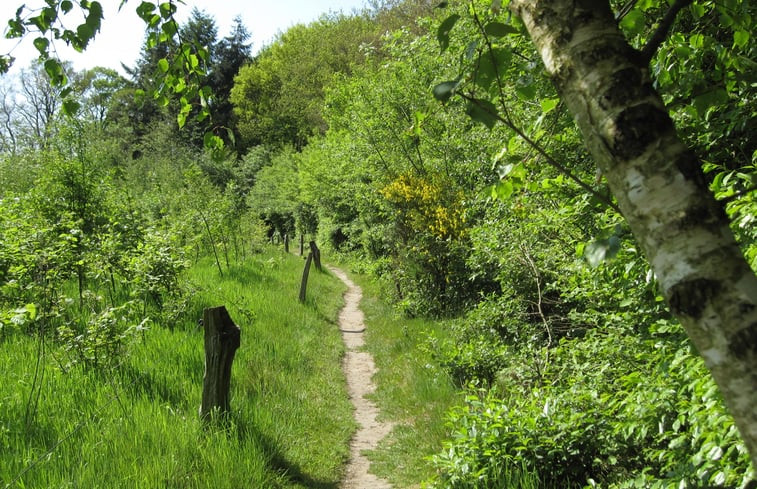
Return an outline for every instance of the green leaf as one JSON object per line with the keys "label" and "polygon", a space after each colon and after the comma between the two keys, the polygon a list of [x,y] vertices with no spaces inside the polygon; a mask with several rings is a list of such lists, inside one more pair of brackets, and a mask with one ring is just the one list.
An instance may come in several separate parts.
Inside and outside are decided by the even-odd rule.
{"label": "green leaf", "polygon": [[439,42],[441,49],[442,54],[449,46],[449,37],[452,30],[457,21],[461,18],[459,14],[453,14],[443,21],[440,25],[437,31],[437,38]]}
{"label": "green leaf", "polygon": [[435,98],[443,103],[445,103],[454,95],[455,91],[459,84],[459,80],[455,80],[451,81],[448,81],[437,84],[433,89],[433,95]]}
{"label": "green leaf", "polygon": [[77,34],[81,41],[81,49],[77,49],[80,51],[87,46],[89,41],[94,35],[95,31],[90,25],[85,23],[78,26],[77,29]]}
{"label": "green leaf", "polygon": [[209,99],[212,97],[213,93],[212,88],[206,85],[202,87],[201,87],[199,91],[199,93],[202,98]]}
{"label": "green leaf", "polygon": [[158,62],[158,67],[162,73],[167,73],[169,68],[169,64],[166,58],[161,58]]}
{"label": "green leaf", "polygon": [[693,103],[700,118],[704,118],[708,110],[713,107],[727,103],[729,99],[728,94],[725,89],[718,88],[695,97]]}
{"label": "green leaf", "polygon": [[47,52],[49,45],[49,40],[43,37],[39,37],[35,39],[34,39],[33,43],[35,47],[40,53],[40,55],[44,56],[48,53]]}
{"label": "green leaf", "polygon": [[61,64],[58,60],[54,59],[47,59],[44,64],[44,68],[46,72],[50,78],[51,82],[54,86],[62,86],[66,84],[67,80],[63,68]]}
{"label": "green leaf", "polygon": [[86,19],[86,23],[96,32],[100,29],[101,21],[103,17],[103,12],[102,7],[100,3],[96,1],[89,2],[89,13]]}
{"label": "green leaf", "polygon": [[514,187],[512,182],[508,180],[504,180],[497,183],[490,188],[490,195],[492,199],[505,201],[507,199],[512,195],[514,191]]}
{"label": "green leaf", "polygon": [[169,2],[161,3],[159,7],[161,15],[164,19],[169,19],[172,15],[176,13],[177,8],[173,3]]}
{"label": "green leaf", "polygon": [[180,94],[184,92],[187,88],[186,82],[183,78],[179,78],[177,82],[174,86],[173,89],[175,93]]}
{"label": "green leaf", "polygon": [[696,19],[700,19],[706,14],[706,10],[705,6],[700,3],[696,2],[694,2],[691,6],[691,10],[693,15]]}
{"label": "green leaf", "polygon": [[617,255],[620,249],[620,238],[614,234],[607,239],[601,239],[588,244],[585,248],[584,255],[588,262],[592,267],[596,267],[604,261],[612,258]]}
{"label": "green leaf", "polygon": [[497,78],[497,73],[501,76],[504,71],[510,64],[512,57],[512,51],[508,48],[495,48],[484,53],[481,57],[475,80],[476,85],[488,90],[491,85]]}
{"label": "green leaf", "polygon": [[645,17],[643,12],[639,9],[633,9],[621,20],[620,27],[632,36],[640,34],[645,29]]}
{"label": "green leaf", "polygon": [[469,61],[472,60],[477,51],[478,45],[478,40],[472,40],[468,45],[465,51],[465,59]]}
{"label": "green leaf", "polygon": [[204,108],[196,115],[195,119],[197,122],[201,122],[205,120],[210,115],[209,111],[205,108]]}
{"label": "green leaf", "polygon": [[707,458],[712,461],[716,461],[723,457],[723,451],[721,447],[717,446],[713,446],[709,451],[707,454]]}
{"label": "green leaf", "polygon": [[161,28],[164,33],[170,37],[173,37],[178,31],[178,24],[174,21],[168,21],[163,24]]}
{"label": "green leaf", "polygon": [[60,3],[60,7],[62,11],[66,14],[72,10],[73,8],[73,3],[69,0],[64,0]]}
{"label": "green leaf", "polygon": [[5,35],[6,38],[9,39],[20,37],[25,34],[26,30],[22,23],[17,20],[12,19],[8,21],[8,29]]}
{"label": "green leaf", "polygon": [[487,35],[495,37],[503,37],[509,34],[517,34],[518,30],[512,26],[504,23],[498,22],[490,22],[484,27],[484,31]]}
{"label": "green leaf", "polygon": [[552,111],[559,104],[560,100],[559,98],[554,98],[552,99],[542,99],[540,102],[543,114],[546,114]]}
{"label": "green leaf", "polygon": [[204,136],[204,145],[206,149],[214,150],[218,150],[223,149],[224,145],[223,140],[219,137],[210,132],[206,132]]}
{"label": "green leaf", "polygon": [[733,45],[734,47],[745,48],[748,43],[750,39],[750,35],[749,32],[742,30],[738,30],[734,32],[733,37],[734,38]]}
{"label": "green leaf", "polygon": [[80,104],[74,100],[69,99],[62,102],[62,107],[63,113],[68,116],[74,116],[78,112],[80,108]]}
{"label": "green leaf", "polygon": [[493,103],[487,100],[479,99],[474,99],[469,102],[466,111],[467,115],[472,119],[485,125],[490,129],[492,129],[497,121],[497,110]]}
{"label": "green leaf", "polygon": [[179,112],[177,116],[177,123],[179,128],[183,128],[185,126],[187,117],[187,113],[183,112]]}
{"label": "green leaf", "polygon": [[526,100],[531,100],[535,97],[536,93],[536,87],[534,83],[530,81],[519,81],[516,85],[515,89],[517,94],[521,99]]}
{"label": "green leaf", "polygon": [[136,11],[140,18],[142,18],[144,22],[149,23],[152,17],[153,13],[156,8],[156,5],[152,3],[143,1],[137,8]]}

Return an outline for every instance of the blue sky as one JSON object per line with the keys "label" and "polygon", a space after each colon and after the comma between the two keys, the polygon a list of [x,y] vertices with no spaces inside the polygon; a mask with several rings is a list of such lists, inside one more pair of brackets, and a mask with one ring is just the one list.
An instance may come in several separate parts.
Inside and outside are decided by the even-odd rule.
{"label": "blue sky", "polygon": [[[215,17],[220,38],[228,34],[235,16],[241,15],[244,23],[250,33],[254,51],[271,42],[277,34],[298,23],[306,23],[329,11],[349,13],[364,6],[366,0],[270,0],[186,0],[183,5],[179,5],[179,19],[184,22],[194,6]],[[63,59],[72,61],[77,70],[99,66],[104,66],[119,69],[122,62],[131,67],[138,57],[143,38],[144,25],[134,11],[142,0],[129,0],[119,13],[118,8],[119,0],[100,0],[105,16],[102,29],[95,40],[82,55],[60,44],[57,51]],[[32,45],[32,39],[24,39],[19,46],[1,37],[0,42],[0,53],[5,54],[13,49],[12,55],[17,58],[15,69],[28,66],[36,52]],[[43,0],[0,0],[0,25],[5,26],[8,19],[13,17],[17,8],[23,4],[33,7],[43,4]],[[74,26],[78,22],[72,19]]]}

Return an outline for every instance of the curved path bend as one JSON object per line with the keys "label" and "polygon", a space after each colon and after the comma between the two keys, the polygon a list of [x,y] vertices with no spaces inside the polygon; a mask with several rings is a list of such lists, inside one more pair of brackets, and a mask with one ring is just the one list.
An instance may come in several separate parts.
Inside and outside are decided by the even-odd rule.
{"label": "curved path bend", "polygon": [[355,409],[355,418],[359,426],[350,444],[350,459],[347,466],[345,477],[340,486],[341,489],[392,489],[390,484],[369,472],[370,462],[362,452],[375,448],[380,440],[390,433],[392,428],[390,424],[377,421],[379,411],[375,404],[366,397],[376,391],[372,378],[377,371],[371,354],[360,350],[364,343],[363,335],[365,331],[364,316],[359,306],[362,295],[362,289],[351,281],[343,271],[333,267],[328,268],[347,285],[348,289],[344,296],[345,304],[339,315],[339,325],[346,348],[343,369],[347,380],[348,392]]}

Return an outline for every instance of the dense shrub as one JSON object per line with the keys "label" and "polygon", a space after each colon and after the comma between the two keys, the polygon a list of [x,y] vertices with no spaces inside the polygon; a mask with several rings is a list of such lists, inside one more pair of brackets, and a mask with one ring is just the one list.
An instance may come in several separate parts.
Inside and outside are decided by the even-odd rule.
{"label": "dense shrub", "polygon": [[444,451],[433,459],[439,471],[437,487],[474,487],[457,484],[493,481],[504,467],[522,467],[538,475],[543,484],[564,487],[597,484],[603,487],[744,487],[754,475],[744,446],[701,359],[693,353],[677,325],[661,321],[646,339],[615,330],[590,332],[584,339],[563,340],[555,349],[535,353],[550,356],[545,368],[535,377],[532,364],[534,356],[522,355],[500,371],[494,389],[472,389],[464,404],[452,410],[449,420],[452,436]]}

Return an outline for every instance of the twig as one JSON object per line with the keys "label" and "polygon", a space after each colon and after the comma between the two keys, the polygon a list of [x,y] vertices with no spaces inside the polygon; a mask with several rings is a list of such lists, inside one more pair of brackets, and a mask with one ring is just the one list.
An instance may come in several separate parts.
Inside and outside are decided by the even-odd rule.
{"label": "twig", "polygon": [[534,279],[537,289],[537,301],[535,304],[539,315],[543,324],[548,337],[547,348],[551,346],[553,340],[552,336],[551,329],[542,308],[542,292],[539,273],[537,268],[524,245],[521,244],[520,248],[524,258],[534,274]]}
{"label": "twig", "polygon": [[620,21],[621,20],[631,11],[638,1],[639,0],[630,0],[623,6],[616,16],[616,21]]}
{"label": "twig", "polygon": [[663,18],[658,27],[641,51],[641,60],[642,66],[647,66],[659,47],[667,36],[680,10],[693,3],[693,0],[676,0],[671,6]]}
{"label": "twig", "polygon": [[482,110],[504,124],[512,130],[519,136],[529,145],[535,149],[541,156],[545,158],[546,162],[558,170],[577,184],[583,189],[596,197],[603,203],[618,213],[622,215],[622,213],[618,206],[614,203],[606,196],[596,191],[589,185],[581,180],[567,169],[565,166],[558,162],[519,128],[503,117],[496,112],[493,112],[479,102],[479,100],[462,93],[458,94],[466,100],[476,105]]}

